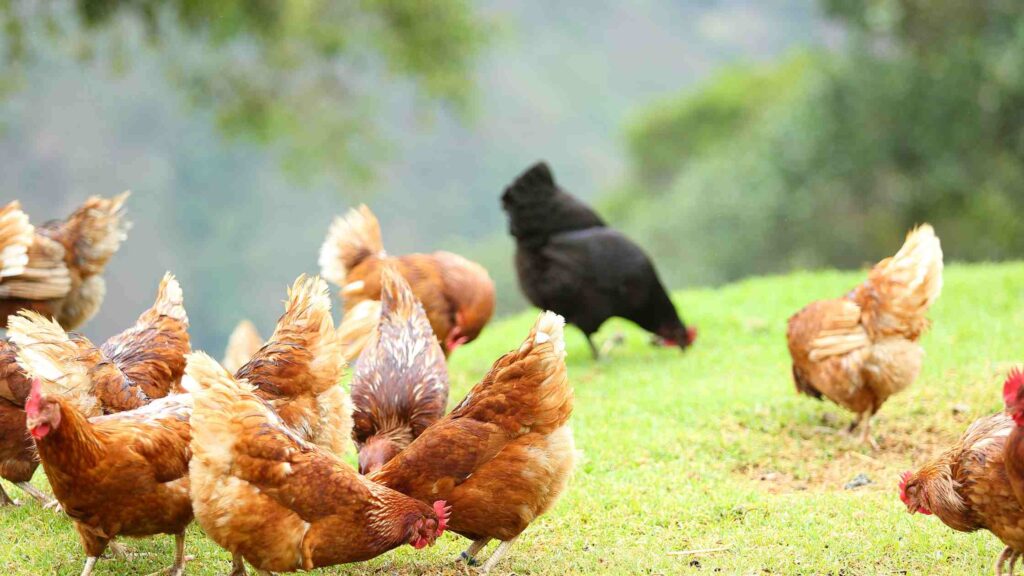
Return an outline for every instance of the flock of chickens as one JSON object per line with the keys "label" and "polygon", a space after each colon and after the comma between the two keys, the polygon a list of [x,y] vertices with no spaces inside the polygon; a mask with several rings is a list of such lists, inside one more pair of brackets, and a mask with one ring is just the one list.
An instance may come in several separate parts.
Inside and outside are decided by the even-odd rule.
{"label": "flock of chickens", "polygon": [[[471,566],[491,539],[500,542],[481,569],[491,571],[530,523],[551,508],[568,485],[576,453],[570,423],[574,394],[566,376],[564,321],[583,331],[596,358],[604,354],[591,337],[610,316],[627,318],[654,335],[655,344],[688,348],[696,340],[696,329],[682,322],[646,253],[556,184],[548,166],[540,162],[508,185],[501,199],[517,248],[515,264],[524,294],[543,311],[520,346],[502,357],[449,414],[447,356],[479,336],[494,312],[495,289],[485,268],[449,251],[393,257],[384,252],[378,221],[364,205],[333,222],[318,257],[323,278],[339,286],[344,308],[340,326],[333,323],[328,285],[317,276],[296,279],[274,332],[265,342],[247,321],[238,325],[221,363],[191,348],[181,286],[169,273],[160,282],[154,304],[132,326],[98,346],[72,331],[97,313],[104,298],[104,267],[126,238],[125,195],[90,199],[65,220],[33,227],[16,200],[0,209],[0,323],[9,338],[0,341],[0,476],[72,519],[86,553],[85,576],[118,536],[175,535],[177,546],[171,576],[184,575],[186,529],[195,519],[210,539],[233,554],[232,576],[246,574],[246,561],[263,575],[367,560],[407,543],[421,550],[449,530],[473,541],[461,558]],[[900,251],[874,266],[866,281],[841,298],[814,302],[790,318],[787,337],[798,392],[831,400],[857,414],[863,440],[874,445],[869,422],[888,397],[913,383],[925,357],[918,340],[929,324],[925,314],[941,293],[943,260],[939,239],[928,224],[912,230]],[[934,514],[957,531],[991,530],[1008,546],[996,563],[996,574],[1012,573],[1024,545],[1024,372],[1013,371],[1004,385],[1005,413],[977,420],[954,447],[900,482],[900,496],[910,512]],[[29,483],[40,462],[54,493],[52,499]],[[342,459],[353,445],[358,453],[358,472]],[[340,385],[347,366],[353,366],[348,392]],[[0,486],[0,505],[16,504]]]}

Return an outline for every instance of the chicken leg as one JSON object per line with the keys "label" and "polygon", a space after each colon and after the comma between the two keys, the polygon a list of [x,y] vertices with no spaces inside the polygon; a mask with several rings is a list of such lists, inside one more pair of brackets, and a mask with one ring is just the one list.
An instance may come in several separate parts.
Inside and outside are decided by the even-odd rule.
{"label": "chicken leg", "polygon": [[16,484],[21,489],[35,499],[42,505],[44,509],[48,509],[53,508],[57,511],[61,511],[59,503],[55,498],[49,496],[32,485],[28,482],[20,482]]}
{"label": "chicken leg", "polygon": [[481,574],[488,574],[494,567],[504,556],[518,538],[517,536],[507,541],[502,541],[500,544],[488,559],[481,570]]}
{"label": "chicken leg", "polygon": [[860,439],[862,443],[870,445],[872,449],[876,451],[879,450],[879,446],[874,438],[871,434],[871,411],[860,413],[858,421],[861,427],[861,437]]}
{"label": "chicken leg", "polygon": [[244,561],[241,555],[237,553],[233,555],[232,564],[232,570],[228,576],[247,576],[247,572],[245,566]]}
{"label": "chicken leg", "polygon": [[[1013,576],[1016,564],[1021,555],[1022,554],[1007,546],[998,557],[994,568],[996,576]],[[1008,569],[1004,570],[1007,566],[1008,563]]]}
{"label": "chicken leg", "polygon": [[593,360],[600,360],[602,355],[594,342],[591,334],[585,334],[588,344],[592,353]]}
{"label": "chicken leg", "polygon": [[490,538],[482,538],[471,543],[471,544],[466,550],[461,553],[460,558],[466,562],[470,566],[476,566],[480,564],[475,558],[478,553],[490,542]]}
{"label": "chicken leg", "polygon": [[89,556],[91,557],[87,557],[85,565],[82,572],[81,571],[81,576],[90,576],[92,572],[96,562],[98,558],[94,556]]}
{"label": "chicken leg", "polygon": [[172,566],[163,570],[151,574],[148,576],[184,576],[184,566],[187,560],[185,553],[185,533],[183,532],[175,535],[175,560]]}
{"label": "chicken leg", "polygon": [[0,507],[9,506],[18,506],[21,504],[17,501],[12,499],[6,492],[0,484]]}

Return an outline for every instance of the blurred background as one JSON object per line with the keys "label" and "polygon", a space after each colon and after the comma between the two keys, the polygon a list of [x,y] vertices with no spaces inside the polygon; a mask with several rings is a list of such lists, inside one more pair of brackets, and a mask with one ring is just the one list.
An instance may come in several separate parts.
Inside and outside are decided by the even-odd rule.
{"label": "blurred background", "polygon": [[[855,267],[891,253],[911,225],[928,220],[936,226],[949,260],[1019,258],[1024,235],[1024,3],[1014,0],[645,0],[639,2],[468,0],[247,0],[0,0],[0,202],[19,198],[35,223],[67,215],[89,195],[134,191],[126,209],[135,227],[107,270],[108,299],[83,332],[102,339],[126,327],[152,300],[162,272],[172,270],[183,283],[195,346],[219,354],[232,327],[242,317],[252,318],[266,336],[280,312],[286,286],[301,272],[317,272],[317,252],[332,217],[363,201],[381,218],[385,245],[392,254],[448,248],[487,265],[498,286],[499,314],[523,308],[499,197],[506,184],[536,159],[549,160],[561,185],[588,202],[650,252],[669,286],[714,285],[750,275],[828,266]],[[699,310],[686,315],[699,325]]]}

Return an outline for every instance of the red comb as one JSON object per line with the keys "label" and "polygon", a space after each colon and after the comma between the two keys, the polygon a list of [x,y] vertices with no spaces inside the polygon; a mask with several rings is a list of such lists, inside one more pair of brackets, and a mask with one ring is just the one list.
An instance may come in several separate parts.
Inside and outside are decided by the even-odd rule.
{"label": "red comb", "polygon": [[38,379],[33,379],[31,383],[30,393],[26,401],[24,408],[25,412],[32,415],[38,414],[42,406],[42,396],[41,381]]}
{"label": "red comb", "polygon": [[690,344],[694,343],[697,337],[697,328],[692,326],[687,328],[686,332],[687,338],[687,344]]}
{"label": "red comb", "polygon": [[1019,368],[1014,368],[1009,373],[1004,383],[1003,390],[1003,397],[1006,408],[1009,409],[1014,406],[1020,401],[1019,392],[1024,381],[1024,372]]}
{"label": "red comb", "polygon": [[444,500],[439,500],[434,502],[433,507],[434,511],[438,518],[438,529],[437,536],[442,535],[446,528],[451,515],[451,507],[447,505]]}

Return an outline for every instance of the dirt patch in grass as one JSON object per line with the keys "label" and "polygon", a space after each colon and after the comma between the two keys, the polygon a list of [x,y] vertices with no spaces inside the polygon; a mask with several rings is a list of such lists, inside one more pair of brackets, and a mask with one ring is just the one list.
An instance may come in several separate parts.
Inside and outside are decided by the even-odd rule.
{"label": "dirt patch in grass", "polygon": [[858,432],[846,433],[847,423],[828,413],[817,426],[785,426],[780,433],[771,438],[772,453],[768,458],[738,466],[735,471],[767,492],[777,494],[806,491],[821,492],[850,490],[865,491],[884,491],[895,490],[900,472],[919,467],[952,445],[973,419],[962,413],[951,415],[946,413],[941,420],[918,422],[880,418],[872,427],[879,445],[878,451],[860,443]]}

